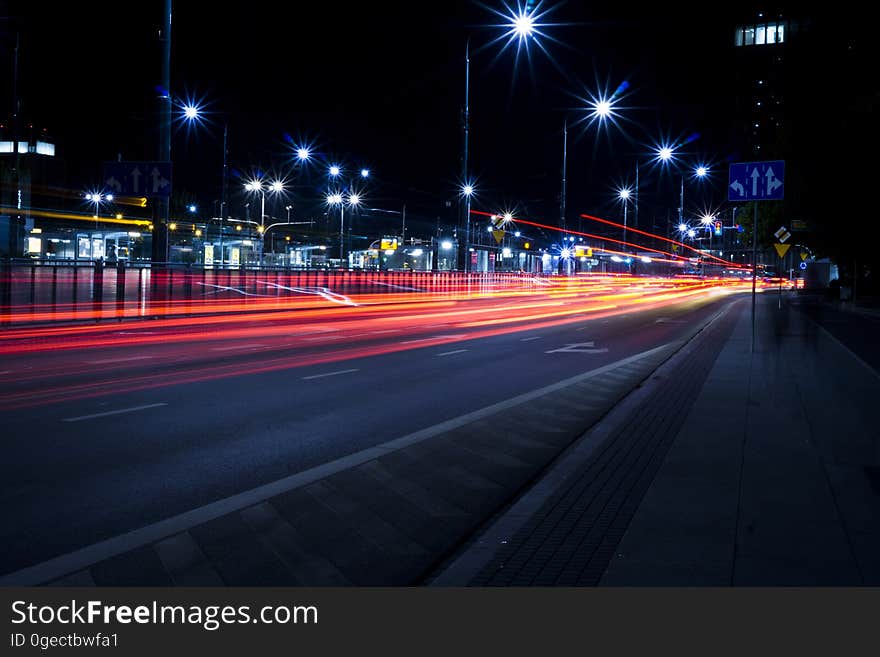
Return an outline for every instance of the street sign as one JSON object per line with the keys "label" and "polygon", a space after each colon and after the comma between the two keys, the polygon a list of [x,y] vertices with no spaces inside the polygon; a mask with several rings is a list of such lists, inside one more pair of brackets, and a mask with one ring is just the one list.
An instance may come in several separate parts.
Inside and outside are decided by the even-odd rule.
{"label": "street sign", "polygon": [[790,245],[788,244],[775,243],[774,246],[780,258],[784,258],[785,255],[790,247]]}
{"label": "street sign", "polygon": [[729,167],[729,178],[728,201],[737,201],[782,200],[784,195],[784,161],[766,161],[767,162],[732,163]]}
{"label": "street sign", "polygon": [[809,253],[805,251],[802,251],[800,254],[801,260],[804,261],[809,257]]}
{"label": "street sign", "polygon": [[103,182],[108,191],[120,196],[169,197],[171,193],[172,162],[152,162],[114,161],[104,163],[103,172]]}
{"label": "street sign", "polygon": [[781,244],[783,243],[792,236],[785,227],[781,226],[774,234]]}
{"label": "street sign", "polygon": [[801,262],[799,266],[801,270],[805,270],[807,267],[807,263],[805,262]]}
{"label": "street sign", "polygon": [[505,231],[503,230],[493,229],[492,233],[497,243],[501,243],[505,235]]}

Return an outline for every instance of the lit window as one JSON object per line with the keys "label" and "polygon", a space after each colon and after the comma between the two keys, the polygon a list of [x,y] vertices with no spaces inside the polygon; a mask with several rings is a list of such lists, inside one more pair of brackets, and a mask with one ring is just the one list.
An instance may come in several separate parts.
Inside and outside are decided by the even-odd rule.
{"label": "lit window", "polygon": [[754,45],[755,41],[755,31],[753,27],[744,28],[744,45],[749,46]]}
{"label": "lit window", "polygon": [[776,34],[776,43],[780,43],[784,42],[784,24],[778,24]]}
{"label": "lit window", "polygon": [[774,22],[767,25],[766,34],[766,43],[769,44],[776,43],[776,30],[777,26]]}
{"label": "lit window", "polygon": [[755,38],[755,45],[765,45],[765,26],[761,25],[756,27]]}

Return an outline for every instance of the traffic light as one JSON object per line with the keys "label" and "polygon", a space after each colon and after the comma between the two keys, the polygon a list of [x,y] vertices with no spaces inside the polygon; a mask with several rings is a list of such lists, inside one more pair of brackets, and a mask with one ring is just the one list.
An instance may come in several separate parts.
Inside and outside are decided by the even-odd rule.
{"label": "traffic light", "polygon": [[715,221],[714,224],[714,233],[717,237],[722,235],[722,222],[720,221]]}
{"label": "traffic light", "polygon": [[529,242],[525,242],[524,245],[524,249],[526,249],[526,250],[530,248],[530,244]]}

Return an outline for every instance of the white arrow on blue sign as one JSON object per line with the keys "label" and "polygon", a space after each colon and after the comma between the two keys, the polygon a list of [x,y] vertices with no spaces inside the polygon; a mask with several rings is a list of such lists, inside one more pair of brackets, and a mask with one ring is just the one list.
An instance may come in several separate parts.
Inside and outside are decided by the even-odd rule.
{"label": "white arrow on blue sign", "polygon": [[782,200],[784,196],[784,179],[785,161],[767,161],[765,162],[734,163],[729,166],[729,174],[728,201]]}
{"label": "white arrow on blue sign", "polygon": [[171,192],[172,162],[150,162],[118,161],[104,163],[104,184],[118,195],[129,196],[168,197]]}

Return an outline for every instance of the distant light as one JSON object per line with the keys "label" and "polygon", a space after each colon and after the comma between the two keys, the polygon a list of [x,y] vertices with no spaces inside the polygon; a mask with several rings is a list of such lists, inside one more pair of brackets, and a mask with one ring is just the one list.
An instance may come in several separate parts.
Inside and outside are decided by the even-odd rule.
{"label": "distant light", "polygon": [[176,230],[177,226],[177,224],[175,223],[170,223],[169,225],[169,229],[173,231],[174,230]]}
{"label": "distant light", "polygon": [[640,260],[644,263],[651,263],[652,261],[650,257],[642,256]]}
{"label": "distant light", "polygon": [[607,118],[611,113],[611,109],[612,109],[610,101],[603,99],[596,102],[594,111],[596,115],[601,118]]}
{"label": "distant light", "polygon": [[237,231],[241,231],[242,230],[242,226],[240,225],[236,225],[236,229]]}
{"label": "distant light", "polygon": [[691,238],[695,237],[695,233],[696,234],[694,229],[689,229],[687,232],[688,237],[692,237]]}
{"label": "distant light", "polygon": [[441,248],[442,248],[447,250],[452,248],[452,242],[448,240],[445,240],[441,242]]}
{"label": "distant light", "polygon": [[[114,200],[114,196],[111,194],[107,194],[106,199],[108,202],[112,202]],[[100,194],[99,196],[99,201],[100,199]]]}
{"label": "distant light", "polygon": [[630,198],[631,193],[629,189],[628,188],[624,188],[619,190],[619,198],[626,200]]}
{"label": "distant light", "polygon": [[688,230],[688,226],[686,224],[682,223],[681,222],[678,226],[678,230],[683,233],[687,231]]}
{"label": "distant light", "polygon": [[564,259],[567,259],[571,257],[571,253],[570,249],[566,248],[563,248],[560,252],[560,257]]}
{"label": "distant light", "polygon": [[270,186],[270,190],[274,192],[280,192],[284,190],[284,186],[282,182],[277,180],[272,182]]}
{"label": "distant light", "polygon": [[618,256],[614,255],[612,255],[610,259],[615,262],[623,262],[623,259]]}
{"label": "distant light", "polygon": [[385,250],[385,255],[394,255],[395,251],[392,249],[389,249]]}
{"label": "distant light", "polygon": [[714,218],[710,215],[705,215],[701,217],[701,222],[703,225],[707,225],[711,224]]}
{"label": "distant light", "polygon": [[121,213],[117,213],[116,215],[116,219],[121,219],[123,218],[123,214]]}
{"label": "distant light", "polygon": [[334,177],[339,175],[341,171],[339,166],[335,165],[331,165],[329,169],[329,174]]}
{"label": "distant light", "polygon": [[671,159],[673,155],[673,152],[671,148],[667,146],[664,146],[659,149],[657,153],[658,158],[662,161],[667,161]]}
{"label": "distant light", "polygon": [[701,178],[706,176],[708,172],[708,169],[704,166],[698,166],[695,171],[696,175],[696,176]]}
{"label": "distant light", "polygon": [[260,181],[250,181],[245,184],[245,189],[252,192],[261,190],[262,186]]}
{"label": "distant light", "polygon": [[326,245],[320,245],[319,248],[321,250],[326,250]]}
{"label": "distant light", "polygon": [[141,237],[141,233],[136,231],[131,231],[127,233],[129,237],[135,237],[133,238]]}
{"label": "distant light", "polygon": [[514,236],[516,237],[520,237],[521,235],[520,231],[515,231]]}
{"label": "distant light", "polygon": [[185,105],[183,109],[185,118],[191,121],[197,119],[199,115],[199,108],[193,105]]}
{"label": "distant light", "polygon": [[466,196],[468,197],[474,194],[474,188],[473,186],[469,184],[465,184],[462,188],[462,193]]}
{"label": "distant light", "polygon": [[360,199],[359,194],[355,193],[353,193],[349,195],[349,204],[355,206],[359,205]]}
{"label": "distant light", "polygon": [[488,232],[492,232],[493,230],[493,226],[491,225],[487,227]]}
{"label": "distant light", "polygon": [[188,211],[192,213],[195,213],[197,208],[196,207],[196,206],[191,204],[191,205],[188,206]]}
{"label": "distant light", "polygon": [[366,168],[362,168],[361,171],[361,177],[365,178],[369,177],[370,173],[370,170]]}
{"label": "distant light", "polygon": [[309,149],[304,147],[297,148],[297,158],[301,161],[307,161],[310,157],[310,153]]}
{"label": "distant light", "polygon": [[96,200],[96,201],[100,199],[93,199],[93,194],[89,193],[86,193],[85,195],[85,199],[89,201]]}
{"label": "distant light", "polygon": [[510,257],[511,255],[511,249],[506,247],[502,249],[502,257]]}
{"label": "distant light", "polygon": [[338,204],[342,202],[342,198],[341,194],[328,194],[326,198],[326,202],[330,205],[334,205]]}
{"label": "distant light", "polygon": [[415,257],[421,256],[423,253],[423,249],[415,249],[408,254]]}
{"label": "distant light", "polygon": [[504,218],[505,222],[509,222],[513,220],[512,214],[508,212],[504,214]]}
{"label": "distant light", "polygon": [[521,40],[523,40],[531,36],[534,31],[534,21],[533,12],[529,12],[524,9],[520,9],[517,14],[513,17],[512,26],[514,34]]}
{"label": "distant light", "polygon": [[196,237],[200,237],[202,234],[202,230],[200,229],[196,229],[195,234]]}

